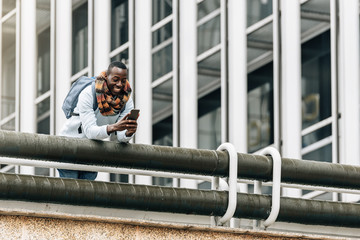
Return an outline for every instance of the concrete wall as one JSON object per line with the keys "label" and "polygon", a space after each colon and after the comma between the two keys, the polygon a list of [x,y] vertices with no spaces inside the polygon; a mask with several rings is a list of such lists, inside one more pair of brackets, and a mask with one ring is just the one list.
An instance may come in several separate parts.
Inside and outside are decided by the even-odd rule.
{"label": "concrete wall", "polygon": [[17,215],[0,215],[0,239],[98,239],[104,239],[108,240],[115,239],[155,239],[159,240],[164,239],[329,239],[331,238],[316,237],[301,235],[296,235],[282,234],[269,232],[232,229],[219,227],[212,228],[208,227],[170,224],[158,223],[142,221],[113,219],[85,217],[77,218],[66,218],[40,217]]}

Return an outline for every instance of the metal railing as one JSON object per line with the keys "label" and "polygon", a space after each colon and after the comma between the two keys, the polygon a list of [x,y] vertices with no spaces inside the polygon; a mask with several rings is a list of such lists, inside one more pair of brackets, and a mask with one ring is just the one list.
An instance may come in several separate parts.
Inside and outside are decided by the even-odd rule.
{"label": "metal railing", "polygon": [[[150,171],[150,174],[159,171],[177,172],[179,177],[197,177],[204,180],[209,180],[213,177],[227,177],[229,170],[229,157],[226,151],[204,150],[134,144],[126,144],[34,134],[0,131],[0,155],[17,159],[5,160],[7,164],[20,164],[36,166],[70,168],[97,171],[107,170],[111,172],[116,171],[124,173],[124,168],[128,168],[129,173],[136,174],[143,170]],[[0,199],[6,199],[110,207],[144,210],[159,211],[216,216],[222,216],[227,211],[228,194],[223,191],[210,191],[110,183],[79,180],[17,175],[0,173]],[[360,205],[356,204],[288,198],[280,197],[280,210],[276,220],[278,221],[335,226],[360,227]],[[302,184],[334,188],[344,188],[350,191],[360,190],[360,166],[355,166],[281,158],[281,182],[296,184]],[[272,180],[272,157],[266,156],[237,153],[237,178],[258,180],[267,182]],[[236,207],[233,217],[256,219],[262,220],[267,218],[270,212],[272,200],[270,196],[251,194],[237,193]]]}

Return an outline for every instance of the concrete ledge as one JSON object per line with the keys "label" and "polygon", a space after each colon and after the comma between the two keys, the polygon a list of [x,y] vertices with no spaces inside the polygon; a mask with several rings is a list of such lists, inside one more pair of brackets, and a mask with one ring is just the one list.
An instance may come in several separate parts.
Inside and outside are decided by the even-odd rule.
{"label": "concrete ledge", "polygon": [[330,238],[300,234],[278,233],[263,231],[256,231],[226,228],[222,227],[208,227],[191,225],[162,223],[157,222],[115,218],[111,217],[81,216],[74,216],[67,214],[34,214],[38,216],[30,216],[35,213],[15,211],[13,212],[5,211],[0,211],[0,239],[104,239],[108,240],[115,239],[155,239],[159,240],[164,239],[340,239],[338,238]]}

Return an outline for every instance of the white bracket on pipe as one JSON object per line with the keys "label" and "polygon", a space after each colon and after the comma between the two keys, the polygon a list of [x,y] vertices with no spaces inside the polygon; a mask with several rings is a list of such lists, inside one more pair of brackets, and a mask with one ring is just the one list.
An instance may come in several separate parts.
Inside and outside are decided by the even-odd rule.
{"label": "white bracket on pipe", "polygon": [[264,225],[265,229],[269,226],[275,222],[278,216],[280,208],[280,196],[281,174],[281,158],[280,154],[276,148],[272,147],[267,147],[260,152],[260,155],[271,155],[273,162],[273,176],[272,197],[272,206],[271,211],[268,218],[264,221],[263,225]]}
{"label": "white bracket on pipe", "polygon": [[[229,190],[228,207],[226,212],[223,217],[221,217],[218,221],[219,225],[221,225],[225,223],[230,220],[233,216],[235,212],[237,203],[237,179],[238,161],[237,152],[235,148],[232,144],[228,143],[224,143],[219,146],[217,150],[223,151],[224,150],[228,151],[229,157],[229,176],[228,180]],[[219,177],[214,177],[212,181],[212,189],[215,190],[219,190]]]}

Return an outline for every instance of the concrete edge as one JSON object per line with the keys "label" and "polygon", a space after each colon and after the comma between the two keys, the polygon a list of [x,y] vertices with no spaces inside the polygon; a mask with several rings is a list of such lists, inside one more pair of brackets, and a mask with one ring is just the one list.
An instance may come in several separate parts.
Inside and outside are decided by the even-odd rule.
{"label": "concrete edge", "polygon": [[264,237],[268,238],[271,237],[291,239],[301,239],[305,240],[316,239],[343,239],[345,238],[329,237],[319,235],[307,234],[292,233],[284,232],[276,232],[261,230],[241,229],[237,229],[225,227],[218,226],[214,227],[210,227],[199,225],[194,225],[177,223],[157,222],[159,221],[144,220],[125,218],[109,217],[92,215],[72,214],[56,212],[52,213],[47,212],[43,211],[33,211],[18,209],[13,209],[11,210],[3,208],[0,208],[0,215],[33,217],[60,219],[65,220],[84,221],[121,224],[127,225],[148,227],[163,228],[167,228],[180,230],[197,231],[211,232],[224,233],[234,233],[242,235],[249,235],[255,237]]}

